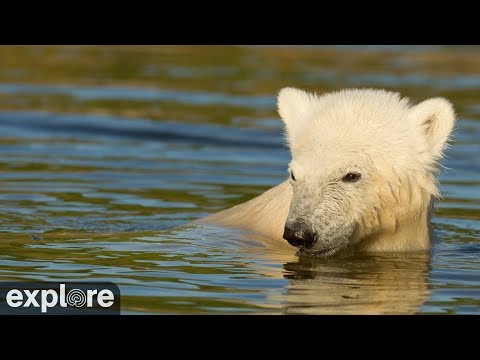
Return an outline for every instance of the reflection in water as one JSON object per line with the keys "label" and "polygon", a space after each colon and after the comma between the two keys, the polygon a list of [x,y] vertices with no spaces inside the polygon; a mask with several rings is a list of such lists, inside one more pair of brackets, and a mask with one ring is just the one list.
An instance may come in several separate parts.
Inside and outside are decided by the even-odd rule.
{"label": "reflection in water", "polygon": [[290,281],[286,288],[283,305],[285,314],[409,314],[416,313],[429,295],[428,276],[430,254],[399,254],[357,257],[349,259],[341,259],[322,261],[312,258],[301,258],[296,262],[291,262],[284,264],[285,276]]}
{"label": "reflection in water", "polygon": [[[393,254],[360,254],[332,259],[321,259],[305,255],[297,256],[297,250],[286,243],[279,244],[259,236],[250,234],[237,229],[228,229],[207,225],[175,229],[175,237],[187,239],[202,238],[197,245],[209,248],[210,256],[204,255],[219,266],[224,260],[249,273],[241,281],[234,275],[229,276],[229,284],[235,288],[241,284],[250,289],[255,289],[258,279],[268,288],[267,297],[259,300],[253,297],[249,300],[250,306],[257,306],[264,309],[264,313],[293,314],[411,314],[419,312],[430,294],[429,275],[431,256],[430,252]],[[221,257],[214,258],[212,251],[220,242],[223,248]],[[275,289],[275,284],[282,284],[281,288]]]}
{"label": "reflection in water", "polygon": [[[362,253],[327,259],[304,255],[297,256],[297,249],[290,246],[286,241],[280,244],[260,236],[237,232],[238,241],[235,251],[249,254],[253,258],[265,258],[269,263],[281,262],[284,266],[270,270],[267,275],[272,278],[282,278],[288,280],[282,292],[270,294],[269,300],[277,304],[279,313],[286,314],[410,314],[417,313],[428,298],[429,291],[431,252],[372,254]],[[260,271],[265,276],[265,267]],[[257,244],[254,248],[251,244]]]}

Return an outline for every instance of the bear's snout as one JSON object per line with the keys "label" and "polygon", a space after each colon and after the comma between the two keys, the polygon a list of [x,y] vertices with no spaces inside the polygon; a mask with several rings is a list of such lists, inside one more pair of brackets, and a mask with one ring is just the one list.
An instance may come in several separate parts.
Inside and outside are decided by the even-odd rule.
{"label": "bear's snout", "polygon": [[316,240],[314,232],[307,227],[303,222],[297,222],[285,225],[284,231],[283,238],[287,240],[291,246],[308,248],[312,247]]}

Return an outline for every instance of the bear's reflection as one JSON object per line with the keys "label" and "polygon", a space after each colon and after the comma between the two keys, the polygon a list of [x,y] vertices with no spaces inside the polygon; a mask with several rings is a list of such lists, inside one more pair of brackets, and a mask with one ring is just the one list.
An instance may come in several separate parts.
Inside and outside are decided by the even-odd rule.
{"label": "bear's reflection", "polygon": [[409,314],[416,313],[429,295],[428,280],[430,254],[394,254],[378,256],[364,256],[347,259],[327,260],[320,260],[309,257],[299,257],[297,261],[288,262],[284,264],[284,277],[290,280],[283,298],[284,308],[283,312],[287,314]]}

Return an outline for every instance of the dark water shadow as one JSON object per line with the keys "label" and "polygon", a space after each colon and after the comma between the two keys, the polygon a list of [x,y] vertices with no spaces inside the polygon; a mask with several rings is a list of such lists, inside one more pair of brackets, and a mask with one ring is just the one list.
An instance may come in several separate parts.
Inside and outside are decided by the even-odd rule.
{"label": "dark water shadow", "polygon": [[43,136],[51,137],[61,135],[68,137],[82,138],[86,137],[98,139],[105,138],[113,139],[117,138],[143,141],[147,140],[174,143],[182,143],[224,147],[234,147],[268,149],[277,149],[282,147],[281,135],[267,131],[243,129],[232,129],[227,127],[215,125],[196,125],[171,122],[159,122],[142,119],[133,119],[94,115],[80,115],[27,112],[0,112],[0,128],[3,134],[10,133],[16,137]]}

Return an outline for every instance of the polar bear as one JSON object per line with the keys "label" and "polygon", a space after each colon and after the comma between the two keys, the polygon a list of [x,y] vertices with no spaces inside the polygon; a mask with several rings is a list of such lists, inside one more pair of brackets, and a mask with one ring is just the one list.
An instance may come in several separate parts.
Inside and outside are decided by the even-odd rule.
{"label": "polar bear", "polygon": [[272,241],[299,248],[300,252],[325,257],[351,252],[399,252],[429,250],[432,235],[430,223],[434,200],[440,197],[436,177],[443,152],[448,144],[455,122],[454,110],[450,102],[442,98],[432,98],[415,105],[395,92],[373,89],[350,89],[319,95],[294,88],[284,88],[278,94],[278,111],[284,123],[286,138],[293,158],[288,167],[289,179],[251,200],[205,218],[201,222],[246,229]]}

